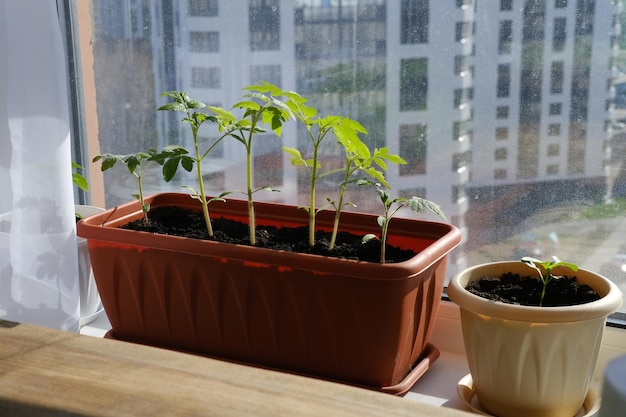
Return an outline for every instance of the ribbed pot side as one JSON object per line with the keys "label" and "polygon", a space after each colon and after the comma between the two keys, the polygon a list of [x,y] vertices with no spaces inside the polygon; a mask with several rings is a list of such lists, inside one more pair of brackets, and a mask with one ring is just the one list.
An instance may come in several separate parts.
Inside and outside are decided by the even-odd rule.
{"label": "ribbed pot side", "polygon": [[[487,300],[470,293],[465,289],[469,283],[485,276],[497,277],[507,272],[531,275],[535,272],[521,261],[506,261],[479,265],[466,269],[454,277],[448,286],[448,294],[452,301],[460,306],[464,341],[469,367],[478,398],[482,406],[491,413],[500,417],[571,417],[577,414],[585,399],[597,359],[607,316],[621,307],[622,295],[616,285],[600,275],[580,268],[575,274],[579,282],[589,285],[601,295],[600,300],[582,305],[563,307],[534,307],[514,305]],[[554,274],[573,274],[569,269],[555,269]]]}

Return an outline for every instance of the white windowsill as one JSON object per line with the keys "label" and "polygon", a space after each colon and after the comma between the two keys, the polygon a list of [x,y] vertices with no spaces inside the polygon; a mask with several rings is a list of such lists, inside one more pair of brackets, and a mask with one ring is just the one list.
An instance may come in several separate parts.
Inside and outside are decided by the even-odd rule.
{"label": "white windowsill", "polygon": [[[458,307],[450,302],[442,302],[434,331],[430,342],[439,349],[441,354],[439,358],[426,373],[405,396],[406,399],[440,406],[469,411],[457,395],[457,382],[469,372],[464,351]],[[596,370],[593,377],[592,384],[597,390],[601,389],[602,378],[607,364],[611,359],[626,354],[626,330],[611,327],[607,327],[604,337]],[[104,313],[95,320],[81,329],[81,334],[102,338],[111,327]]]}

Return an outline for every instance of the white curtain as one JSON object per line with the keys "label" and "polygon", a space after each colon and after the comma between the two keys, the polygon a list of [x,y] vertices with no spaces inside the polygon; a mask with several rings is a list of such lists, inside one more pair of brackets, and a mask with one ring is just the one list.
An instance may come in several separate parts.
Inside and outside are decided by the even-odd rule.
{"label": "white curtain", "polygon": [[65,56],[55,0],[0,0],[0,213],[5,213],[0,221],[0,319],[37,324],[72,331],[79,331],[79,298],[73,193],[71,177],[71,153]]}

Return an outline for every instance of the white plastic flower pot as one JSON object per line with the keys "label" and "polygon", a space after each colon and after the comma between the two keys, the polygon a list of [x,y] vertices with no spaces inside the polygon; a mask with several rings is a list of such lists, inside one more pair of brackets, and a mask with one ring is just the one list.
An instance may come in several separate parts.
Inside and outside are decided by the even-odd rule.
{"label": "white plastic flower pot", "polygon": [[[78,236],[76,236],[80,293],[80,326],[91,323],[103,309],[93,273],[86,239]],[[105,211],[99,207],[80,205],[75,205],[76,214],[83,218]]]}
{"label": "white plastic flower pot", "polygon": [[[533,270],[518,260],[484,264],[468,268],[454,277],[448,287],[448,294],[452,301],[460,306],[464,341],[469,367],[478,399],[482,407],[491,413],[500,417],[572,417],[578,413],[586,397],[600,347],[607,316],[617,310],[622,302],[622,294],[615,284],[600,275],[580,268],[575,274],[579,282],[590,286],[602,296],[599,300],[586,304],[562,307],[533,307],[507,304],[488,300],[475,295],[466,290],[468,283],[486,276],[498,277],[507,272],[533,275]],[[555,269],[554,273],[558,275],[574,273],[567,269]]]}

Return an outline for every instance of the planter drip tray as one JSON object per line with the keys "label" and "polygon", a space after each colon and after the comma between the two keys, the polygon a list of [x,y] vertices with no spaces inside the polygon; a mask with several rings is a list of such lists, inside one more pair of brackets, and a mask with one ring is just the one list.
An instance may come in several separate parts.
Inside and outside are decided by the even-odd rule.
{"label": "planter drip tray", "polygon": [[[466,374],[458,383],[457,388],[457,392],[461,400],[476,414],[487,416],[493,416],[493,414],[488,413],[481,405],[476,395],[476,391],[474,387],[473,380],[471,374]],[[600,407],[600,394],[592,387],[590,387],[586,397],[582,406],[578,413],[574,417],[588,417],[595,416]]]}
{"label": "planter drip tray", "polygon": [[[355,384],[348,382],[309,374],[294,372],[289,370],[264,366],[246,362],[236,361],[225,358],[207,355],[203,355],[192,352],[180,351],[181,352],[210,358],[220,360],[271,370],[282,372],[334,382],[377,391],[398,396],[404,396],[426,372],[439,357],[440,353],[437,347],[429,343],[416,363],[406,376],[398,383],[392,386],[378,387],[366,386]],[[105,338],[136,343],[116,337],[112,329],[103,336]],[[159,346],[152,346],[154,347],[163,348]]]}

